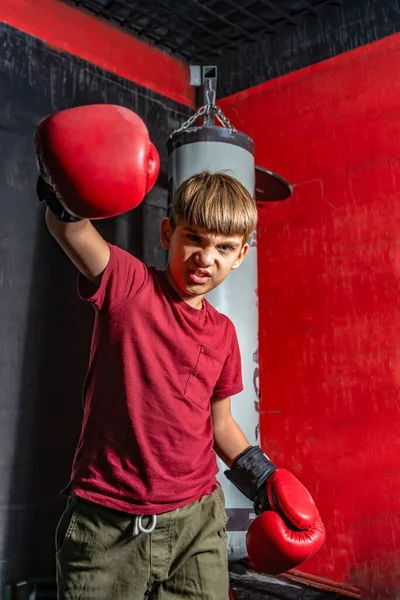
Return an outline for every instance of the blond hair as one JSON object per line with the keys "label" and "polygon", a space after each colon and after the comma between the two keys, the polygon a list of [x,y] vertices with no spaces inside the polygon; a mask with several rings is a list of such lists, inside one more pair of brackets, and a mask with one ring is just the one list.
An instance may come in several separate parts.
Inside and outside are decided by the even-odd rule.
{"label": "blond hair", "polygon": [[170,221],[174,229],[180,220],[185,220],[190,226],[207,229],[211,232],[227,235],[242,235],[245,242],[256,227],[257,221],[257,212],[256,203],[246,188],[236,179],[222,172],[212,173],[206,170],[190,177],[179,186],[175,193],[170,212]]}

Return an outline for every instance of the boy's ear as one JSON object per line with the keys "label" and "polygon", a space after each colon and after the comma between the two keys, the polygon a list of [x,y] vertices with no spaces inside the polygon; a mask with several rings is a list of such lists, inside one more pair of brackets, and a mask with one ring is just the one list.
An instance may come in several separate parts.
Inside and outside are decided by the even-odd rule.
{"label": "boy's ear", "polygon": [[245,243],[242,247],[236,260],[233,264],[231,268],[233,270],[237,269],[239,267],[247,253],[249,249],[249,244]]}
{"label": "boy's ear", "polygon": [[162,219],[160,226],[160,239],[162,247],[167,250],[170,246],[170,242],[171,238],[173,232],[170,220],[168,217],[166,217]]}

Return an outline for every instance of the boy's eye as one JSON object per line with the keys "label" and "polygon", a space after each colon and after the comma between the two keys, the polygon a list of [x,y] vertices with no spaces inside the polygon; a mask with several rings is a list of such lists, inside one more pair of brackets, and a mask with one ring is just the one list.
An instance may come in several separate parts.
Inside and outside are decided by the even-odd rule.
{"label": "boy's eye", "polygon": [[221,245],[220,248],[222,251],[222,252],[227,253],[232,251],[234,249],[230,246],[224,245]]}
{"label": "boy's eye", "polygon": [[188,234],[187,237],[190,241],[197,242],[201,241],[199,240],[201,239],[197,236],[193,234]]}

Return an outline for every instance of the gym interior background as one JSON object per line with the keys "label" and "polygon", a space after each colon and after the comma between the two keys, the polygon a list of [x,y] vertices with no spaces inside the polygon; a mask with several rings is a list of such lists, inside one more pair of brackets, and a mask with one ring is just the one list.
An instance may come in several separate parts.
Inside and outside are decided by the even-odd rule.
{"label": "gym interior background", "polygon": [[97,224],[107,239],[133,252],[148,263],[164,267],[165,256],[158,243],[158,221],[166,212],[167,137],[195,110],[197,93],[190,83],[188,64],[218,65],[217,103],[237,128],[254,138],[257,164],[277,172],[293,184],[294,192],[289,201],[260,205],[258,234],[260,405],[261,444],[275,462],[292,470],[314,495],[327,530],[327,545],[294,574],[313,585],[339,590],[350,597],[393,600],[400,598],[399,457],[400,312],[399,308],[400,234],[399,88],[400,79],[400,3],[396,0],[261,0],[150,0],[145,3],[128,0],[86,0],[79,2],[52,0],[2,0],[0,7],[0,188],[2,217],[0,223],[0,402],[0,582],[47,576],[53,573],[54,529],[65,502],[59,493],[68,478],[81,421],[81,388],[86,369],[93,312],[76,297],[76,274],[44,227],[44,210],[35,197],[36,167],[32,139],[39,119],[57,110],[90,103],[118,103],[134,110],[144,119],[161,156],[160,180],[141,206],[132,213]]}

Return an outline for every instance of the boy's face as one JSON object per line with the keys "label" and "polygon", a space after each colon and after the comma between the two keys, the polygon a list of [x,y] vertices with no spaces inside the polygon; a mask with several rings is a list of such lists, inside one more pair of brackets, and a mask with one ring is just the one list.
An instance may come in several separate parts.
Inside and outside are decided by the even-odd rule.
{"label": "boy's face", "polygon": [[205,229],[191,227],[184,221],[179,221],[173,231],[169,218],[164,218],[161,224],[161,242],[164,248],[169,250],[169,257],[166,275],[169,281],[184,300],[193,307],[200,309],[202,305],[202,300],[206,293],[215,288],[223,282],[231,270],[238,268],[248,251],[248,244],[243,244],[243,235],[228,235],[212,233]]}

